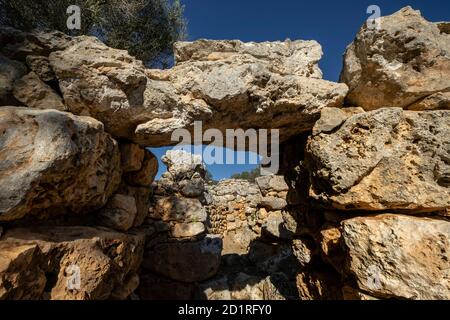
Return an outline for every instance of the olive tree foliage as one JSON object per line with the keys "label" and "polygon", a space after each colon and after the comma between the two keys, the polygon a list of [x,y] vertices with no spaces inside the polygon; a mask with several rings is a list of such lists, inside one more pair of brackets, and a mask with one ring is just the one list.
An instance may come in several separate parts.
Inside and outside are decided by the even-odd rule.
{"label": "olive tree foliage", "polygon": [[231,179],[246,180],[250,182],[255,182],[257,178],[261,176],[261,167],[259,166],[254,169],[249,171],[245,171],[241,173],[235,174],[231,176]]}
{"label": "olive tree foliage", "polygon": [[[28,31],[34,29],[45,29],[58,30],[73,36],[78,35],[90,35],[95,36],[111,47],[128,50],[130,54],[140,59],[150,66],[158,66],[167,67],[171,60],[172,46],[175,41],[184,39],[186,22],[183,16],[183,7],[178,0],[0,0],[0,25],[13,27],[21,30]],[[73,4],[81,8],[81,30],[68,30],[67,25],[68,14],[66,9]]]}

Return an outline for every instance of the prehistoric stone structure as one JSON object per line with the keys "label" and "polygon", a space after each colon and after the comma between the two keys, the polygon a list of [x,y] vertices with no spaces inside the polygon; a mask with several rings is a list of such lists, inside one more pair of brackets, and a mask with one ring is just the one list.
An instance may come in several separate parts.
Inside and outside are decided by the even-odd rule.
{"label": "prehistoric stone structure", "polygon": [[[340,84],[323,80],[318,64],[323,52],[316,41],[254,42],[203,40],[175,44],[176,66],[167,70],[150,70],[126,52],[108,47],[93,37],[70,37],[58,32],[23,32],[9,28],[0,28],[0,299],[358,299],[450,299],[450,34],[447,22],[426,22],[419,12],[408,7],[381,19],[380,30],[363,26],[346,52]],[[162,160],[168,169],[157,182],[158,160],[146,147],[174,145],[170,135],[177,129],[193,130],[194,121],[202,121],[204,129],[280,129],[280,169],[277,175],[258,177],[255,183],[241,180],[208,181],[201,157],[178,150],[169,151]]]}

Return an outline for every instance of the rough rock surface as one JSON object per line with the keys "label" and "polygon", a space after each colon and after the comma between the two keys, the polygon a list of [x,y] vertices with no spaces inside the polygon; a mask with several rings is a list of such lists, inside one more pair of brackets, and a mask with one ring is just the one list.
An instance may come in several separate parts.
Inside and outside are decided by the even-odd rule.
{"label": "rough rock surface", "polygon": [[43,82],[41,80],[33,71],[15,82],[14,91],[13,90],[14,97],[24,105],[31,108],[44,109],[54,109],[62,111],[66,111],[66,107],[64,105],[60,96],[49,86]]}
{"label": "rough rock surface", "polygon": [[[123,290],[130,291],[127,287],[129,278],[134,278],[142,259],[144,240],[143,234],[130,235],[114,232],[108,229],[85,227],[39,227],[31,229],[12,229],[7,231],[0,242],[0,296],[9,299],[70,299],[95,300],[112,298],[113,293],[117,295]],[[80,278],[80,287],[68,287],[72,272],[79,272]]]}
{"label": "rough rock surface", "polygon": [[336,108],[324,108],[321,112],[320,119],[316,123],[313,128],[313,135],[316,135],[322,132],[327,133],[331,132],[335,129],[339,127],[347,118],[346,114],[342,109]]}
{"label": "rough rock surface", "polygon": [[450,205],[450,168],[449,164],[450,154],[450,111],[411,112],[396,108],[386,108],[351,116],[336,132],[329,134],[323,133],[309,138],[307,149],[307,161],[313,184],[310,195],[335,208],[343,210],[352,210],[359,209],[372,211],[376,210],[399,209],[417,212],[445,211]]}
{"label": "rough rock surface", "polygon": [[[168,70],[145,70],[142,63],[136,60],[123,51],[109,48],[92,38],[82,37],[64,51],[53,52],[50,56],[50,64],[56,74],[67,106],[72,113],[91,116],[103,122],[107,131],[115,137],[126,138],[147,146],[158,146],[174,144],[170,134],[176,129],[190,129],[195,120],[204,120],[204,128],[238,128],[258,128],[262,122],[269,128],[281,128],[281,139],[286,139],[294,135],[311,129],[322,107],[340,107],[347,91],[346,85],[333,83],[320,79],[321,75],[317,63],[321,56],[321,46],[315,41],[304,41],[261,43],[244,43],[237,41],[210,41],[202,40],[191,43],[181,43],[175,46],[175,53],[178,58],[176,66]],[[200,50],[198,54],[188,54],[196,50]]]}
{"label": "rough rock surface", "polygon": [[117,144],[103,129],[103,124],[91,118],[74,116],[70,114],[53,110],[35,110],[27,108],[9,107],[0,107],[0,114],[0,221],[8,221],[21,218],[26,215],[46,212],[62,214],[66,211],[81,213],[100,207],[105,204],[120,182],[119,154]]}
{"label": "rough rock surface", "polygon": [[160,219],[164,221],[173,221],[182,222],[186,221],[193,222],[205,222],[207,218],[207,213],[198,199],[191,199],[175,196],[170,197],[158,198],[155,205],[152,209],[151,216],[155,218]]}
{"label": "rough rock surface", "polygon": [[297,279],[297,287],[299,291],[299,296],[300,300],[340,300],[341,298],[339,284],[336,278],[329,274],[322,272],[316,272],[306,273],[303,272],[298,274]]}
{"label": "rough rock surface", "polygon": [[103,226],[107,227],[121,231],[126,231],[130,229],[133,225],[136,218],[137,210],[135,197],[124,195],[117,193],[110,198],[105,206],[99,211],[98,216],[98,223]]}
{"label": "rough rock surface", "polygon": [[183,150],[168,150],[161,160],[166,165],[168,173],[170,173],[173,179],[178,182],[186,178],[190,179],[194,172],[202,172],[205,170],[205,166],[200,155],[191,154]]}
{"label": "rough rock surface", "polygon": [[131,186],[127,184],[122,182],[117,191],[118,194],[122,194],[130,196],[134,198],[136,206],[136,216],[132,226],[136,227],[142,225],[142,224],[147,216],[149,211],[150,201],[149,203],[150,196],[152,189],[148,187],[139,187]]}
{"label": "rough rock surface", "polygon": [[349,270],[355,277],[361,290],[367,292],[371,295],[382,298],[431,299],[439,299],[448,300],[450,296],[450,221],[386,214],[373,217],[360,217],[343,221],[343,238],[348,251]]}
{"label": "rough rock surface", "polygon": [[362,107],[366,110],[372,110],[383,107],[400,107],[405,108],[415,104],[417,109],[417,102],[439,92],[443,94],[450,91],[450,79],[448,75],[450,71],[450,34],[441,31],[437,25],[424,19],[419,12],[407,6],[392,15],[380,18],[380,30],[369,28],[365,25],[361,28],[354,41],[347,49],[344,60],[344,68],[340,79],[347,84],[350,89],[346,99],[349,104]]}
{"label": "rough rock surface", "polygon": [[0,105],[8,105],[17,104],[17,102],[14,98],[12,93],[16,81],[26,74],[26,67],[21,63],[17,61],[11,60],[4,56],[0,55]]}

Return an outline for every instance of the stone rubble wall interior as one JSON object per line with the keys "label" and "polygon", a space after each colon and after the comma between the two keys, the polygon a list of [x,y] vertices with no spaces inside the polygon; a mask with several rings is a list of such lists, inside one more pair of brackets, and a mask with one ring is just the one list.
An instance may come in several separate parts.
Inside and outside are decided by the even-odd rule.
{"label": "stone rubble wall interior", "polygon": [[[345,52],[340,84],[324,80],[318,64],[323,53],[317,41],[254,42],[203,40],[175,44],[175,66],[167,70],[150,70],[125,51],[109,48],[92,36],[70,37],[60,32],[42,31],[24,32],[10,28],[0,28],[0,299],[299,299],[303,300],[326,299],[370,300],[379,299],[450,299],[450,22],[428,22],[420,12],[408,7],[381,19],[381,30],[362,27]],[[145,148],[172,145],[171,134],[175,129],[193,130],[194,121],[203,121],[203,129],[254,128],[280,129],[281,170],[278,175],[257,178],[255,183],[239,180],[225,180],[214,184],[206,181],[206,169],[200,157],[179,150],[169,151],[162,159],[168,170],[155,182],[158,166],[157,158]],[[80,287],[68,287],[74,265],[80,269]]]}

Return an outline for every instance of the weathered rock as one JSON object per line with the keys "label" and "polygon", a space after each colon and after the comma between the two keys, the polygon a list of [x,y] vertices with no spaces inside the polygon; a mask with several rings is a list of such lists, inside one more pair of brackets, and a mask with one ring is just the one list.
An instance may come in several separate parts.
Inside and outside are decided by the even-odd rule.
{"label": "weathered rock", "polygon": [[23,32],[13,28],[5,27],[0,27],[0,52],[4,55],[12,59],[19,60],[25,62],[26,57],[31,55],[48,56],[51,52],[65,49],[84,38],[83,37],[73,38],[70,37],[64,33],[59,31],[41,30],[35,30],[31,32]]}
{"label": "weathered rock", "polygon": [[[4,297],[19,298],[80,299],[87,299],[94,300],[110,298],[113,292],[117,297],[124,287],[128,288],[127,277],[134,277],[142,259],[144,240],[143,235],[128,235],[101,228],[79,227],[36,227],[32,229],[9,229],[0,242],[1,248],[10,248],[11,257],[22,260],[21,264],[14,263],[15,267],[9,266],[1,269],[1,279],[11,279],[16,274],[19,278],[13,281],[24,281],[28,278],[31,282],[20,284],[17,288],[6,285],[0,287]],[[71,275],[80,277],[79,287],[69,287],[67,282],[72,280]],[[33,259],[33,251],[39,255],[39,260]],[[22,270],[17,270],[18,265],[21,265]],[[77,286],[77,281],[70,282]],[[5,249],[0,250],[4,256]],[[13,257],[19,252],[19,257]],[[24,291],[25,287],[31,290]]]}
{"label": "weathered rock", "polygon": [[[167,70],[145,70],[142,63],[136,60],[123,51],[109,48],[93,38],[80,37],[75,44],[63,51],[53,52],[50,56],[50,63],[58,79],[67,106],[72,113],[91,116],[103,122],[107,131],[116,137],[125,138],[146,146],[160,146],[174,144],[170,136],[175,129],[191,129],[195,120],[204,120],[204,128],[217,128],[223,131],[227,128],[254,128],[263,123],[269,128],[280,128],[282,140],[311,129],[322,107],[340,107],[348,88],[343,84],[338,84],[319,79],[321,75],[317,63],[321,55],[320,45],[313,41],[305,41],[262,43],[242,43],[238,41],[204,41],[178,44],[175,48],[177,56],[189,56],[178,61],[174,68]],[[214,58],[203,59],[201,55],[185,55],[197,46],[201,46],[203,52],[234,47],[234,53],[227,52],[211,53]]]}
{"label": "weathered rock", "polygon": [[207,300],[237,300],[241,299],[248,300],[264,300],[264,296],[262,287],[260,283],[261,279],[242,273],[235,276],[239,281],[234,281],[231,277],[223,276],[217,279],[213,279],[204,283],[205,284],[200,285],[200,297]]}
{"label": "weathered rock", "polygon": [[265,208],[269,210],[280,210],[284,209],[287,205],[287,203],[285,199],[274,196],[266,196],[261,199],[260,205]]}
{"label": "weathered rock", "polygon": [[46,280],[45,274],[39,265],[40,251],[36,244],[18,244],[14,243],[8,244],[2,241],[0,244],[0,300],[36,299],[39,299],[44,291]]}
{"label": "weathered rock", "polygon": [[41,80],[33,71],[16,82],[13,91],[14,97],[24,105],[31,108],[42,109],[55,109],[61,111],[67,110],[62,101],[62,98],[48,85],[41,81]]}
{"label": "weathered rock", "polygon": [[124,177],[128,184],[135,186],[142,187],[150,187],[154,180],[158,172],[158,161],[156,157],[149,151],[145,150],[144,156],[140,170],[126,173]]}
{"label": "weathered rock", "polygon": [[238,55],[247,55],[259,59],[261,63],[270,68],[274,73],[290,75],[291,74],[316,78],[322,78],[322,72],[318,67],[318,63],[322,56],[322,50],[316,41],[298,41],[250,43],[244,43],[238,40],[222,41],[202,39],[194,42],[177,42],[175,45],[175,58],[178,64],[182,63],[200,61],[214,61],[226,59]]}
{"label": "weathered rock", "polygon": [[322,108],[320,119],[316,123],[313,128],[313,135],[316,135],[322,132],[327,133],[331,132],[342,124],[347,119],[347,115],[345,113],[342,109],[334,108]]}
{"label": "weathered rock", "polygon": [[26,67],[21,63],[17,61],[11,60],[4,56],[0,55],[0,105],[14,105],[18,104],[18,103],[13,96],[13,89],[16,81],[26,74]]}
{"label": "weathered rock", "polygon": [[279,192],[287,191],[290,189],[289,188],[285,181],[284,176],[268,175],[269,176],[264,176],[256,178],[255,181],[257,183],[260,190],[263,196],[266,196],[270,191]]}
{"label": "weathered rock", "polygon": [[306,271],[304,272],[300,272],[297,276],[296,281],[300,300],[342,300],[341,291],[338,279],[335,274],[331,274],[325,271],[314,271],[310,272]]}
{"label": "weathered rock", "polygon": [[98,214],[98,223],[103,226],[118,230],[119,231],[127,231],[132,227],[135,220],[137,211],[136,206],[136,202],[134,197],[120,194],[114,194],[108,201],[105,207],[100,210]]}
{"label": "weathered rock", "polygon": [[135,201],[136,207],[136,216],[132,226],[136,227],[142,225],[149,212],[150,201],[150,197],[152,190],[148,187],[139,187],[131,186],[125,183],[121,183],[117,192],[118,193],[127,195],[133,197]]}
{"label": "weathered rock", "polygon": [[[205,62],[204,61],[183,63],[167,71],[168,75],[161,75],[161,71],[148,71],[147,73],[152,80],[148,87],[157,88],[166,92],[162,97],[160,92],[154,93],[148,89],[146,93],[148,98],[159,102],[158,106],[165,102],[161,99],[170,100],[166,97],[172,92],[171,105],[181,104],[180,108],[192,110],[192,115],[174,110],[171,118],[160,117],[138,125],[136,129],[136,141],[143,144],[158,146],[168,144],[172,132],[176,129],[186,129],[191,130],[194,119],[206,119],[203,123],[204,129],[215,128],[223,132],[227,129],[246,129],[259,128],[263,122],[267,128],[280,129],[280,140],[284,141],[291,137],[311,129],[319,114],[320,109],[324,107],[340,107],[348,88],[343,84],[338,84],[319,79],[294,75],[283,75],[273,74],[255,58],[248,57],[249,59],[233,56],[223,61]],[[173,92],[185,92],[188,86],[191,92],[174,96]],[[171,83],[161,80],[166,78],[171,79]],[[236,119],[240,119],[238,127]]]}
{"label": "weathered rock", "polygon": [[344,264],[345,256],[344,251],[341,246],[342,241],[342,235],[340,229],[334,226],[329,225],[325,225],[320,231],[318,235],[318,239],[320,252],[323,260],[327,262],[335,268],[338,272],[342,273],[344,268]]}
{"label": "weathered rock", "polygon": [[258,235],[249,228],[250,227],[245,226],[245,227],[238,228],[234,230],[227,230],[223,236],[223,248],[222,255],[245,255],[249,253],[250,246],[253,241],[258,238]]}
{"label": "weathered rock", "polygon": [[344,69],[341,75],[341,80],[349,86],[350,90],[346,99],[350,104],[362,107],[366,110],[372,110],[383,107],[400,107],[405,108],[430,95],[439,92],[446,92],[450,90],[450,78],[446,75],[450,74],[450,35],[441,31],[437,25],[424,19],[419,12],[414,10],[410,7],[406,7],[390,16],[382,17],[379,24],[381,29],[370,28],[366,25],[362,27],[353,43],[347,49],[344,61]]}
{"label": "weathered rock", "polygon": [[177,238],[184,238],[193,237],[204,233],[205,231],[205,227],[203,223],[199,222],[195,222],[191,223],[187,223],[175,224],[171,231],[171,233],[172,237]]}
{"label": "weathered rock", "polygon": [[141,169],[144,159],[145,154],[145,150],[138,145],[133,143],[121,143],[120,146],[121,161],[122,169],[124,173],[130,172],[137,171]]}
{"label": "weathered rock", "polygon": [[310,240],[306,239],[296,239],[292,241],[292,250],[299,263],[303,266],[307,266],[312,260],[314,253],[313,249],[312,249],[314,245]]}
{"label": "weathered rock", "polygon": [[342,290],[343,299],[345,300],[360,301],[367,301],[380,300],[376,298],[362,292],[349,286],[345,286]]}
{"label": "weathered rock", "polygon": [[355,115],[351,117],[333,134],[320,134],[310,138],[307,147],[307,163],[311,176],[312,185],[310,195],[326,204],[342,210],[350,210],[359,209],[372,211],[377,210],[396,209],[409,210],[416,213],[444,210],[450,206],[450,168],[449,164],[450,154],[449,144],[450,128],[450,111],[437,111],[421,112],[403,111],[398,108],[386,108]]}
{"label": "weathered rock", "polygon": [[296,224],[293,229],[285,220],[285,215],[280,211],[273,211],[275,212],[270,212],[262,228],[263,234],[267,234],[273,237],[281,239],[292,239],[295,234],[296,230]]}
{"label": "weathered rock", "polygon": [[79,117],[66,113],[53,110],[39,110],[15,107],[1,107],[0,112],[0,174],[0,221],[9,221],[18,219],[30,214],[61,214],[66,212],[83,213],[102,207],[118,186],[120,179],[120,165],[117,143],[103,131],[103,125],[94,119],[86,117]]}
{"label": "weathered rock", "polygon": [[26,57],[26,62],[28,66],[42,81],[47,82],[51,81],[56,80],[55,74],[51,68],[48,58],[43,56],[36,56],[30,55]]}
{"label": "weathered rock", "polygon": [[218,237],[208,235],[202,240],[195,242],[179,242],[158,244],[151,250],[145,253],[143,267],[151,271],[181,282],[193,282],[202,281],[212,277],[217,273],[219,267],[222,248],[222,240]]}
{"label": "weathered rock", "polygon": [[354,275],[360,289],[376,297],[384,298],[429,299],[448,300],[450,295],[450,222],[445,220],[413,217],[400,215],[386,214],[372,217],[360,217],[343,221],[343,239],[348,250],[348,255],[347,259],[350,272]]}
{"label": "weathered rock", "polygon": [[56,75],[67,106],[72,113],[92,116],[105,124],[105,129],[116,137],[123,138],[132,138],[137,123],[153,118],[156,114],[150,114],[146,116],[142,114],[143,95],[147,81],[142,62],[136,60],[125,51],[109,48],[94,37],[83,37],[78,38],[79,42],[62,51],[57,51],[50,54],[50,64]]}
{"label": "weathered rock", "polygon": [[166,165],[168,172],[175,181],[180,181],[186,178],[190,179],[194,173],[204,174],[205,170],[205,166],[200,155],[193,154],[182,150],[173,149],[175,150],[168,150],[162,158],[161,157],[162,162]]}
{"label": "weathered rock", "polygon": [[207,212],[198,199],[194,199],[186,198],[174,195],[170,197],[165,197],[157,199],[156,203],[152,209],[153,217],[162,219],[164,221],[193,222],[205,222],[207,218]]}

